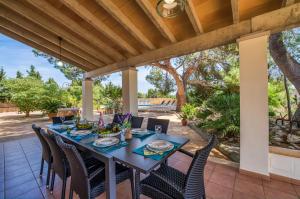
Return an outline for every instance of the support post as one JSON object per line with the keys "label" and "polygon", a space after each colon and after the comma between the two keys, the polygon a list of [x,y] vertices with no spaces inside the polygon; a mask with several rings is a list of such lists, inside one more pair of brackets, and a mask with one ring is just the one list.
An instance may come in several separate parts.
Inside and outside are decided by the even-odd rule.
{"label": "support post", "polygon": [[88,120],[93,120],[93,81],[91,78],[87,78],[83,80],[82,85],[82,114],[83,118],[87,119]]}
{"label": "support post", "polygon": [[137,115],[138,113],[138,102],[137,89],[138,91],[137,82],[137,71],[135,67],[130,67],[129,69],[122,71],[122,87],[123,107],[123,113],[127,113],[129,112],[133,114],[133,115]]}
{"label": "support post", "polygon": [[268,178],[269,174],[269,129],[268,106],[268,78],[267,55],[269,32],[263,32],[252,34],[238,39],[240,60],[240,129],[241,133],[240,138],[240,170],[245,172],[257,174]]}

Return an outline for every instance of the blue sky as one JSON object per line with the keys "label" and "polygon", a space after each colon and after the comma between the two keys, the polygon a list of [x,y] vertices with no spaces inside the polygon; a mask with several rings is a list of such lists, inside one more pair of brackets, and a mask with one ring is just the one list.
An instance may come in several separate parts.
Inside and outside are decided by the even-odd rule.
{"label": "blue sky", "polygon": [[[33,53],[31,47],[10,38],[0,33],[0,68],[3,67],[8,77],[15,77],[17,69],[24,74],[30,65],[34,65],[41,74],[44,80],[50,78],[54,78],[59,85],[63,85],[63,83],[68,81],[60,71],[56,69],[50,64],[47,61],[47,60],[41,57],[35,57]],[[153,87],[145,80],[145,78],[149,70],[144,67],[138,67],[138,88],[139,92],[146,93],[148,89]],[[111,77],[105,83],[110,81],[117,85],[121,85],[122,81],[120,73],[116,73],[109,76]]]}

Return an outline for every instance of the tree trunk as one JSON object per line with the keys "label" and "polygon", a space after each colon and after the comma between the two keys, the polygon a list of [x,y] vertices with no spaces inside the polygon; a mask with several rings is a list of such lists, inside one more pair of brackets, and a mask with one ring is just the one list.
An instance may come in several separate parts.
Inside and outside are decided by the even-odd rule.
{"label": "tree trunk", "polygon": [[281,70],[288,80],[294,85],[298,92],[299,94],[300,92],[300,65],[287,51],[282,39],[282,33],[275,33],[270,36],[269,45],[270,52],[273,58],[273,59],[277,65]]}
{"label": "tree trunk", "polygon": [[182,106],[186,103],[186,95],[184,85],[182,81],[177,82],[176,80],[177,90],[176,99],[177,97],[176,111],[181,111]]}
{"label": "tree trunk", "polygon": [[29,113],[31,112],[27,111],[25,113],[25,117],[29,117]]}

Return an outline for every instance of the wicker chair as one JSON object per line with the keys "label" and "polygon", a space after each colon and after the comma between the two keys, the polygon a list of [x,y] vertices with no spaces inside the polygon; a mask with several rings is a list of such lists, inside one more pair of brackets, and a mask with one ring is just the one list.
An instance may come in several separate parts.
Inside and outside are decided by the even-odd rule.
{"label": "wicker chair", "polygon": [[147,128],[148,130],[155,131],[155,126],[157,125],[161,125],[162,127],[162,132],[160,133],[164,133],[166,134],[168,130],[169,122],[169,120],[165,119],[158,119],[154,118],[150,118],[148,119]]}
{"label": "wicker chair", "polygon": [[55,177],[56,173],[62,180],[62,187],[61,198],[65,198],[66,183],[67,179],[70,175],[70,172],[69,165],[64,153],[57,144],[56,142],[53,134],[48,134],[45,130],[41,130],[41,133],[44,138],[47,142],[49,144],[53,159],[52,168],[52,174],[51,179],[50,192],[53,193],[53,192]]}
{"label": "wicker chair", "polygon": [[40,176],[42,176],[44,164],[44,161],[46,161],[48,165],[47,177],[46,182],[46,186],[48,189],[49,185],[50,177],[51,167],[52,159],[51,152],[50,148],[48,144],[41,134],[41,128],[34,124],[33,123],[32,128],[36,134],[42,146],[42,156],[40,170]]}
{"label": "wicker chair", "polygon": [[141,128],[143,121],[144,117],[140,117],[132,116],[130,120],[131,120],[131,128]]}
{"label": "wicker chair", "polygon": [[[71,176],[70,199],[73,198],[73,190],[78,194],[79,198],[89,199],[94,198],[98,196],[105,191],[105,167],[100,168],[94,171],[93,173],[89,174],[87,170],[79,153],[74,145],[64,143],[61,137],[56,136],[57,144],[62,148],[66,155],[70,163],[71,171]],[[131,183],[132,192],[132,196],[134,196],[133,171],[119,164],[116,164],[116,183],[120,183],[126,180],[126,179],[130,179]]]}
{"label": "wicker chair", "polygon": [[160,168],[154,171],[140,183],[140,187],[139,192],[149,197],[157,199],[206,199],[204,181],[204,168],[208,157],[210,152],[216,143],[216,137],[212,136],[207,146],[202,149],[198,150],[194,156],[192,162],[190,166],[187,175],[169,166],[162,164]]}

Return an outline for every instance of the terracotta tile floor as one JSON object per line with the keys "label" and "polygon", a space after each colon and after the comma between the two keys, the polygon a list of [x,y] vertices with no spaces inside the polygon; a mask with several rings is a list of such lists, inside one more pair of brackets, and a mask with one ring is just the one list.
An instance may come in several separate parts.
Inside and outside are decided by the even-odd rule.
{"label": "terracotta tile floor", "polygon": [[[0,143],[0,199],[25,199],[60,198],[61,182],[57,176],[53,195],[51,195],[45,186],[45,174],[47,169],[44,169],[44,175],[40,178],[39,176],[41,149],[40,143],[36,137],[29,137]],[[291,184],[274,180],[268,181],[264,181],[258,178],[249,177],[245,175],[239,174],[236,168],[225,166],[208,161],[205,170],[205,178],[207,198],[214,199],[299,199],[300,195],[300,186],[296,186]],[[169,159],[169,164],[185,173],[192,159],[180,153],[176,153]],[[118,185],[117,196],[121,199],[126,199],[131,198],[130,187],[130,183],[127,181]],[[97,198],[105,198],[105,193]],[[147,198],[143,196],[140,198],[144,199]]]}

